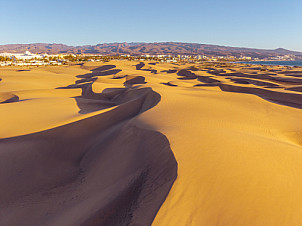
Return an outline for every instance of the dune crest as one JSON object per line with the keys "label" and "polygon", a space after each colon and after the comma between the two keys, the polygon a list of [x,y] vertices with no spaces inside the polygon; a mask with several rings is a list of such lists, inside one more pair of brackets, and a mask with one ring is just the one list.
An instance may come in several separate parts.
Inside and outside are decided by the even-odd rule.
{"label": "dune crest", "polygon": [[[185,225],[301,225],[302,199],[301,185],[302,163],[301,93],[302,81],[302,69],[273,66],[260,66],[206,62],[201,64],[121,61],[111,61],[106,63],[96,62],[77,63],[59,67],[16,68],[10,67],[1,69],[0,96],[0,116],[1,120],[0,137],[0,225]],[[16,97],[15,101],[6,101]]]}
{"label": "dune crest", "polygon": [[19,101],[19,97],[18,96],[11,93],[0,93],[0,104],[10,103]]}
{"label": "dune crest", "polygon": [[160,100],[160,96],[150,88],[116,88],[106,89],[101,93],[95,93],[92,89],[92,83],[66,88],[71,89],[82,88],[82,95],[75,98],[81,114],[107,109],[109,110],[65,125],[40,132],[0,140],[1,157],[0,162],[0,201],[0,225],[137,225],[150,225],[168,193],[177,175],[177,165],[168,141],[164,135],[158,132],[141,128],[132,122],[133,118],[156,105]]}

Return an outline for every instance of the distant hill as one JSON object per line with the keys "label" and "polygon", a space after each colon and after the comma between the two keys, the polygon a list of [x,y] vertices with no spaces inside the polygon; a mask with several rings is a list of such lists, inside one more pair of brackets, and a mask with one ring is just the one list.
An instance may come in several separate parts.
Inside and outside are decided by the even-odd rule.
{"label": "distant hill", "polygon": [[242,55],[246,56],[262,58],[271,56],[292,54],[290,55],[302,56],[302,52],[292,51],[280,48],[273,50],[258,49],[234,47],[192,43],[168,42],[162,42],[160,43],[109,43],[93,45],[75,46],[70,46],[62,44],[49,44],[45,43],[25,44],[18,44],[0,45],[0,53],[5,52],[21,53],[22,52],[29,51],[33,53],[40,53],[57,54],[61,53],[66,54],[66,53],[81,54],[92,54],[115,55],[121,55],[125,54],[136,55],[148,54],[153,55],[157,54],[172,55],[205,55],[218,56],[216,55],[224,56],[229,55],[238,56]]}

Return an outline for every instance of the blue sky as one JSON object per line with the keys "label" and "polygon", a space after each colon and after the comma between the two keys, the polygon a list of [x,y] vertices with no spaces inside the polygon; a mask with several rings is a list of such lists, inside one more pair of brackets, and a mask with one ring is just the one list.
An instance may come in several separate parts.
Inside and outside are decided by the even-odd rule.
{"label": "blue sky", "polygon": [[190,42],[271,49],[281,47],[289,49],[302,51],[302,0],[214,0],[126,0],[55,0],[49,1],[27,0],[18,0],[12,1],[0,0],[0,44],[21,43],[35,43],[39,42],[50,43],[62,43],[72,45],[78,45],[117,42],[149,42],[172,41]]}

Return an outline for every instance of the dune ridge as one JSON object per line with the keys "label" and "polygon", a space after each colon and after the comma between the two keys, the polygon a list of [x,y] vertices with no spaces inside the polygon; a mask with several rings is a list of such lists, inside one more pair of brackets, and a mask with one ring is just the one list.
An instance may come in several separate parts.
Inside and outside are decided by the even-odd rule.
{"label": "dune ridge", "polygon": [[20,99],[12,103],[0,103],[0,191],[0,225],[66,225],[231,225],[301,225],[302,197],[300,178],[302,174],[301,77],[302,69],[277,66],[260,66],[222,63],[182,64],[151,62],[111,61],[106,63],[98,62],[78,63],[60,67],[1,68],[0,97],[5,101],[15,95]]}
{"label": "dune ridge", "polygon": [[110,99],[115,107],[97,115],[45,131],[0,140],[1,162],[0,184],[1,188],[0,221],[3,225],[145,225],[150,225],[162,203],[167,195],[177,175],[177,165],[168,141],[161,133],[141,128],[133,123],[131,119],[141,113],[155,106],[160,100],[160,95],[156,93],[150,88],[118,88],[106,89],[100,94],[94,93],[91,88],[92,84],[71,88],[82,88],[82,96],[76,98],[80,111],[90,112],[112,107],[111,105],[103,102],[95,102],[93,108],[89,101],[94,100]]}
{"label": "dune ridge", "polygon": [[19,97],[18,96],[11,93],[1,93],[0,96],[0,104],[10,103],[19,101]]}

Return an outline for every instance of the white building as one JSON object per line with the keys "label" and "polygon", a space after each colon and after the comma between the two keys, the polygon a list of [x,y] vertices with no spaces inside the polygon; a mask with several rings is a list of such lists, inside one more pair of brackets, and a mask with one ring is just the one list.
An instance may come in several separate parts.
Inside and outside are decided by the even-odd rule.
{"label": "white building", "polygon": [[43,55],[37,54],[33,54],[28,51],[27,50],[24,54],[20,53],[0,53],[0,56],[13,58],[13,57],[17,59],[23,60],[40,59],[41,59],[45,56]]}
{"label": "white building", "polygon": [[33,54],[28,51],[27,51],[23,54],[19,54],[17,55],[16,53],[15,58],[25,60],[29,60],[37,58],[35,59],[41,59],[44,57],[41,55],[37,54]]}

